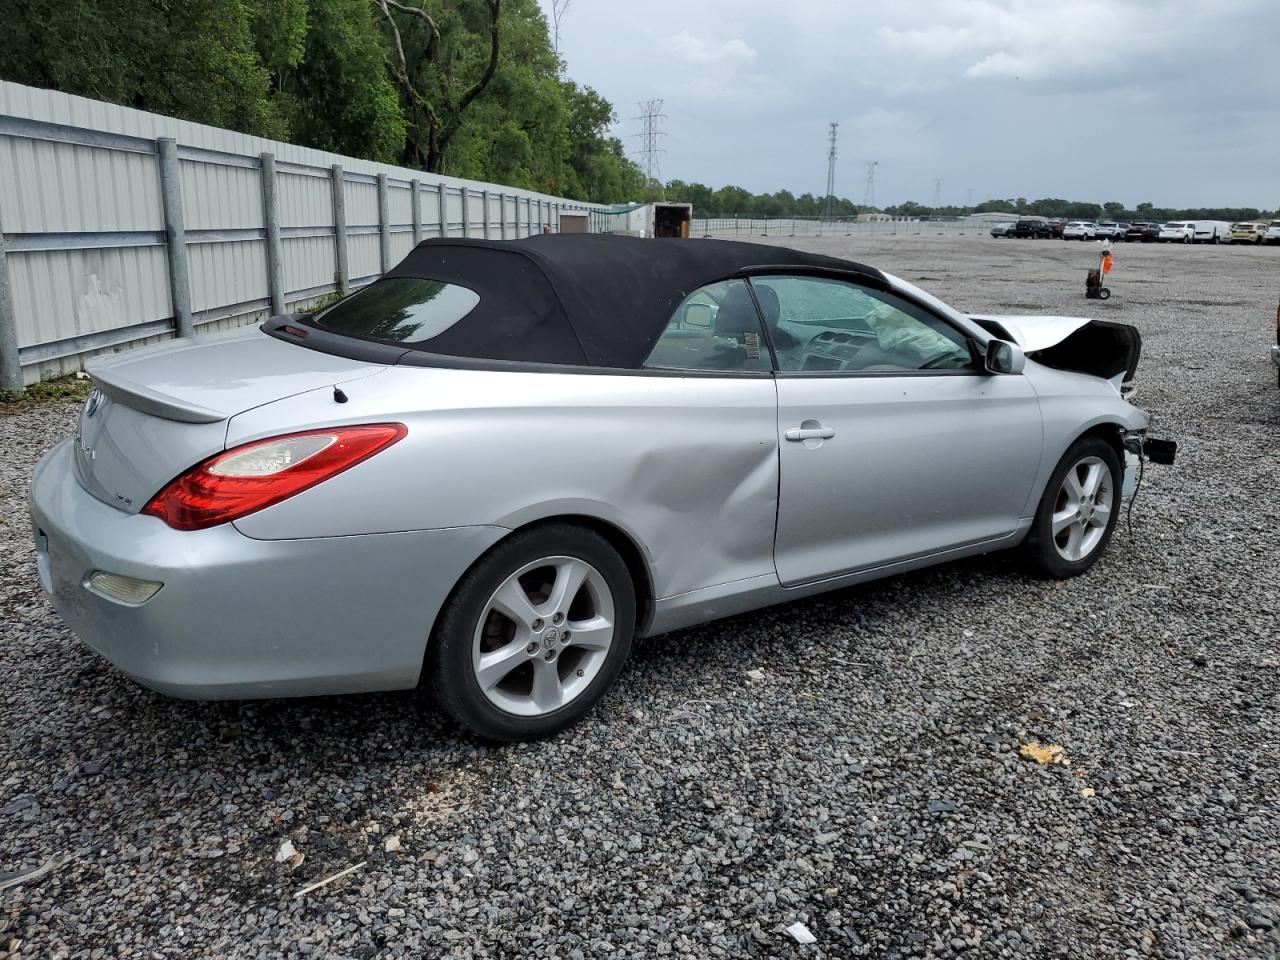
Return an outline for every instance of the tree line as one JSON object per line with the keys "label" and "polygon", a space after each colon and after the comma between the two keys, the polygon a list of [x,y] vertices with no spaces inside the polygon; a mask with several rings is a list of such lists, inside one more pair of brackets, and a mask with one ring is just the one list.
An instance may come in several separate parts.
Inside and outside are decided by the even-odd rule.
{"label": "tree line", "polygon": [[755,194],[737,185],[713,188],[700,183],[687,183],[681,180],[672,180],[667,183],[659,195],[652,189],[646,199],[662,199],[673,202],[685,202],[693,204],[694,216],[700,218],[727,218],[738,217],[750,219],[777,218],[813,218],[830,214],[836,217],[850,217],[866,211],[847,198],[833,198],[829,208],[826,198],[807,192],[797,196],[785,189],[772,193]]}
{"label": "tree line", "polygon": [[972,209],[974,213],[1003,212],[1022,215],[1069,219],[1139,222],[1162,222],[1186,220],[1246,221],[1274,217],[1276,212],[1252,208],[1188,208],[1156,207],[1152,202],[1144,202],[1129,210],[1124,203],[1113,201],[1101,204],[1080,202],[1049,198],[1031,201],[1021,198],[983,202]]}
{"label": "tree line", "polygon": [[644,192],[644,176],[609,130],[616,119],[612,105],[596,91],[568,79],[536,0],[27,0],[8,9],[0,55],[0,78],[367,159],[598,202],[624,202]]}
{"label": "tree line", "polygon": [[1119,202],[1096,203],[1047,198],[1029,201],[1024,198],[988,201],[972,206],[951,205],[935,207],[912,201],[875,208],[861,206],[846,198],[833,198],[829,209],[826,198],[808,192],[797,196],[786,190],[757,194],[737,186],[714,188],[703,184],[672,180],[666,184],[660,197],[651,190],[648,198],[691,203],[697,218],[814,218],[828,215],[828,209],[835,217],[849,217],[872,212],[907,218],[936,217],[960,217],[976,213],[995,212],[1068,219],[1134,221],[1206,220],[1241,221],[1271,218],[1280,214],[1254,208],[1167,208],[1144,202],[1131,209]]}

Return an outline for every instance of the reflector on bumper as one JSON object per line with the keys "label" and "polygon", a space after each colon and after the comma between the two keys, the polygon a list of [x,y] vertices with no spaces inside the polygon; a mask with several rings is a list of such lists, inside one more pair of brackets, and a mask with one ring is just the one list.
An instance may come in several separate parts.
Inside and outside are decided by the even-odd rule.
{"label": "reflector on bumper", "polygon": [[162,583],[144,580],[99,570],[91,573],[87,580],[87,585],[90,590],[106,598],[129,604],[137,605],[144,603],[153,597],[162,587]]}

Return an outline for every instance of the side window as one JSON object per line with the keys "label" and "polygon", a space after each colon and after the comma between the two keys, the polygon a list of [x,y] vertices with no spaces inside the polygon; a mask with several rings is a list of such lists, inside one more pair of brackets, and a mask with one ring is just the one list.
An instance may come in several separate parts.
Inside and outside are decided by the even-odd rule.
{"label": "side window", "polygon": [[883,372],[973,368],[973,361],[965,336],[935,316],[893,295],[844,281],[809,277],[764,276],[752,280],[774,348],[779,371]]}
{"label": "side window", "polygon": [[707,285],[690,293],[676,309],[645,363],[646,368],[659,369],[713,371],[718,372],[771,371],[771,361],[762,333],[759,317],[745,280],[728,280]]}

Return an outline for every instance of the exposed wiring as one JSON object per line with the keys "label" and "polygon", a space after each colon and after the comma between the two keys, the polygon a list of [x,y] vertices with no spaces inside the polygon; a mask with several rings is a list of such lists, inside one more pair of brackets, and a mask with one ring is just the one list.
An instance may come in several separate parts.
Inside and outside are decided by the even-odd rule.
{"label": "exposed wiring", "polygon": [[1140,448],[1138,459],[1139,459],[1139,472],[1134,491],[1129,500],[1126,515],[1127,532],[1130,538],[1133,538],[1132,523],[1132,514],[1134,503],[1137,498],[1142,485],[1145,468],[1145,457]]}

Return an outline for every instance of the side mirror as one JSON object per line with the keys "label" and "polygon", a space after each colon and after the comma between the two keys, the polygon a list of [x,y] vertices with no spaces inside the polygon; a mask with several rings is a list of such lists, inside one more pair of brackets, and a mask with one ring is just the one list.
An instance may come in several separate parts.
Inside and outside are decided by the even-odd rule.
{"label": "side mirror", "polygon": [[1021,348],[1012,342],[997,339],[993,339],[987,343],[984,361],[986,371],[993,374],[1021,374],[1025,366],[1025,355]]}

